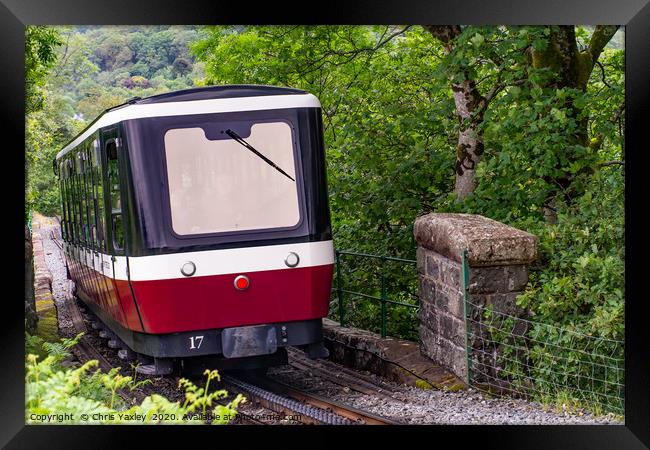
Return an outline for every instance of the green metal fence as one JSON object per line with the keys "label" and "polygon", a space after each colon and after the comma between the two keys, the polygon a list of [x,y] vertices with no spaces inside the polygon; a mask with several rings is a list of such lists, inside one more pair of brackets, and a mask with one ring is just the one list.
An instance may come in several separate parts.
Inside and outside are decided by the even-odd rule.
{"label": "green metal fence", "polygon": [[462,260],[467,358],[467,381],[469,385],[490,393],[504,394],[558,404],[564,407],[587,408],[594,412],[611,412],[624,415],[624,342],[591,335],[546,323],[532,320],[526,310],[515,316],[498,310],[491,305],[480,304],[472,299],[469,293],[469,269],[466,250]]}
{"label": "green metal fence", "polygon": [[397,330],[391,334],[397,337],[412,337],[417,331],[417,311],[419,307],[419,298],[417,294],[417,284],[416,261],[402,258],[336,250],[336,272],[333,292],[336,304],[332,311],[337,311],[339,323],[343,326],[349,323],[364,328],[369,328],[368,321],[373,319],[374,308],[368,304],[363,312],[355,308],[359,299],[369,300],[379,307],[378,315],[379,323],[378,330],[382,337],[386,337],[389,329],[389,317],[404,316],[411,319],[408,329],[401,332]]}

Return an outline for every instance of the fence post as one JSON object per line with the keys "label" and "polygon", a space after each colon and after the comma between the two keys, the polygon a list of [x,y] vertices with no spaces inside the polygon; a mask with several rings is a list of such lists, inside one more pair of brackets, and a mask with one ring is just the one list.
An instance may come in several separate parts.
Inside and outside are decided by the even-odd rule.
{"label": "fence post", "polygon": [[472,348],[469,341],[470,329],[470,325],[469,286],[469,278],[468,251],[466,248],[462,254],[462,286],[464,299],[463,300],[463,305],[465,321],[465,342],[466,350],[467,378],[466,383],[471,386],[471,358]]}
{"label": "fence post", "polygon": [[336,249],[336,255],[337,277],[337,295],[338,299],[339,319],[340,326],[344,326],[344,312],[343,297],[341,275],[340,252]]}
{"label": "fence post", "polygon": [[381,297],[380,295],[381,301],[381,337],[385,338],[387,333],[386,332],[386,282],[384,272],[385,261],[385,257],[381,256],[381,274],[380,278],[381,282]]}

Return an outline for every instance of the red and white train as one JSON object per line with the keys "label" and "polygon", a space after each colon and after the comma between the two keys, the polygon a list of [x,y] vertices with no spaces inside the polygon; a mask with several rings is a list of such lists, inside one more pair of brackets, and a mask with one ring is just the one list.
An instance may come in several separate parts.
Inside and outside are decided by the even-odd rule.
{"label": "red and white train", "polygon": [[126,357],[134,351],[144,362],[140,370],[146,373],[167,374],[178,368],[255,368],[286,362],[286,346],[300,346],[312,357],[326,357],[322,334],[322,319],[328,312],[334,257],[327,193],[321,109],[318,98],[301,90],[267,86],[235,85],[197,88],[137,99],[106,111],[56,155],[55,171],[59,177],[62,202],[62,233],[69,274],[76,284],[77,296],[100,318]]}

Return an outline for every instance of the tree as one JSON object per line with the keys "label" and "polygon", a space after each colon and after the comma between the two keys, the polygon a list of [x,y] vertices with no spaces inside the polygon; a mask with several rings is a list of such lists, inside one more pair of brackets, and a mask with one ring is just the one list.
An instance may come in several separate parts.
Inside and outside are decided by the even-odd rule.
{"label": "tree", "polygon": [[25,61],[26,93],[26,114],[42,109],[44,98],[44,86],[46,74],[56,60],[55,52],[55,48],[61,45],[59,33],[53,28],[42,26],[28,26],[26,29],[25,44]]}
{"label": "tree", "polygon": [[191,62],[187,59],[183,57],[179,57],[174,60],[172,66],[175,73],[181,76],[187,75],[191,70],[192,66]]}
{"label": "tree", "polygon": [[[584,190],[580,187],[572,186],[575,176],[568,168],[579,159],[592,157],[592,161],[584,163],[585,170],[591,170],[595,160],[590,149],[590,143],[588,130],[589,116],[584,110],[584,102],[580,101],[582,94],[586,93],[589,79],[604,48],[617,31],[618,26],[597,26],[593,32],[586,47],[580,51],[577,43],[575,26],[557,26],[545,28],[546,39],[536,41],[529,49],[529,64],[534,69],[546,69],[550,74],[542,84],[542,88],[554,90],[566,90],[567,94],[563,107],[576,122],[575,128],[568,133],[566,144],[566,164],[556,166],[558,176],[548,175],[545,178],[548,183],[556,185],[560,194],[569,201]],[[557,213],[555,205],[556,192],[550,192],[544,206],[546,218],[551,223],[557,223]]]}
{"label": "tree", "polygon": [[[463,200],[477,187],[476,170],[484,154],[485,146],[483,133],[485,114],[491,102],[506,88],[527,85],[528,90],[537,87],[553,91],[565,89],[567,93],[562,109],[577,121],[576,130],[567,130],[565,151],[570,152],[578,146],[587,147],[589,143],[587,130],[589,117],[581,112],[582,108],[575,93],[586,93],[588,80],[605,46],[617,30],[617,26],[600,26],[596,27],[585,49],[578,50],[574,26],[544,27],[465,27],[454,25],[425,27],[437,41],[442,44],[447,60],[442,67],[449,80],[455,103],[459,125],[456,161],[456,178],[455,191],[457,198]],[[545,175],[545,181],[568,195],[573,177],[568,175],[568,168],[585,153],[578,151],[566,158],[566,165],[556,167],[556,172],[562,172],[563,176]],[[546,214],[550,221],[554,222],[551,204],[555,194],[551,193],[545,205]],[[555,93],[549,91],[543,95],[553,97]]]}

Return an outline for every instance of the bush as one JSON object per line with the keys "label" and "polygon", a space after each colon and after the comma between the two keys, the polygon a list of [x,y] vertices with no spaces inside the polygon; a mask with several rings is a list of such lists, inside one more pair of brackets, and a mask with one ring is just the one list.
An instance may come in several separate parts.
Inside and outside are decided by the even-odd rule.
{"label": "bush", "polygon": [[65,339],[60,343],[39,343],[38,339],[30,337],[27,342],[27,349],[34,352],[40,344],[47,356],[40,361],[37,355],[30,353],[27,358],[25,419],[28,424],[56,423],[61,424],[160,424],[168,423],[187,424],[201,424],[206,422],[206,413],[210,417],[208,422],[212,424],[226,424],[237,414],[237,407],[246,399],[240,394],[224,406],[216,402],[228,396],[226,390],[209,390],[211,380],[220,380],[217,370],[203,372],[207,377],[205,387],[198,387],[187,379],[181,379],[178,386],[185,391],[185,402],[172,402],[163,396],[156,394],[146,397],[141,404],[129,407],[118,394],[119,390],[133,390],[150,381],[136,381],[133,377],[121,375],[117,367],[106,373],[96,369],[99,363],[94,359],[74,369],[63,368],[60,363],[71,355],[69,349],[79,341],[81,334],[73,339]]}

